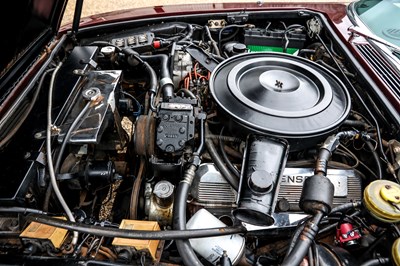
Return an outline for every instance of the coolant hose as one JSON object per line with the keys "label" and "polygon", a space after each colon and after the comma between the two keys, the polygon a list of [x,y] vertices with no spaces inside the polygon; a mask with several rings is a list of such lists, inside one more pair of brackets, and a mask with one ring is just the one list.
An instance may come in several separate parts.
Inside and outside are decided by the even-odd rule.
{"label": "coolant hose", "polygon": [[145,61],[148,62],[155,61],[160,64],[160,86],[162,90],[164,100],[167,101],[172,98],[173,98],[174,93],[174,89],[173,82],[171,78],[171,76],[170,69],[168,64],[169,60],[168,56],[164,54],[156,54],[154,55],[141,55],[140,58]]}
{"label": "coolant hose", "polygon": [[128,60],[128,63],[133,66],[141,65],[147,73],[149,77],[149,81],[150,87],[149,86],[150,98],[150,108],[154,113],[156,110],[156,108],[154,104],[154,99],[157,94],[158,90],[158,82],[157,75],[155,71],[150,65],[147,61],[146,63],[137,52],[130,48],[126,48],[121,51],[126,55],[127,55],[130,60]]}
{"label": "coolant hose", "polygon": [[[191,184],[195,174],[196,166],[192,164],[186,171],[184,179],[180,183],[178,187],[176,195],[174,208],[173,213],[173,226],[175,230],[186,230],[186,204],[187,198]],[[191,246],[189,240],[177,240],[176,244],[179,253],[182,258],[184,265],[189,266],[199,266],[203,265],[198,258]]]}
{"label": "coolant hose", "polygon": [[157,82],[158,84],[156,72],[155,73],[154,69],[146,62],[143,63],[144,68],[149,75],[150,81],[150,89],[149,87],[150,95],[150,109],[154,112],[156,111],[155,102],[154,104],[155,99],[154,98],[157,94]]}
{"label": "coolant hose", "polygon": [[205,139],[207,149],[213,161],[218,169],[221,173],[222,175],[235,190],[238,191],[239,183],[238,179],[236,179],[236,176],[232,174],[224,163],[223,159],[219,155],[215,146],[212,139],[206,136],[212,135],[211,134],[208,128],[208,127],[207,123],[205,127],[206,141]]}

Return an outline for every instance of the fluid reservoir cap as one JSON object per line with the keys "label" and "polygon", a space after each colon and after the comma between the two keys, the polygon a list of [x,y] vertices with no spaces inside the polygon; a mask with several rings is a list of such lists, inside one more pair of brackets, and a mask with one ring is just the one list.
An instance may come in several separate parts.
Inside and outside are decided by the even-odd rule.
{"label": "fluid reservoir cap", "polygon": [[114,53],[115,51],[115,47],[111,46],[106,46],[102,48],[101,49],[101,53],[102,53],[107,56],[108,56]]}
{"label": "fluid reservoir cap", "polygon": [[269,191],[272,185],[272,182],[273,178],[271,177],[269,172],[261,170],[256,170],[250,175],[249,180],[249,184],[250,188],[256,192],[263,193],[265,193]]}
{"label": "fluid reservoir cap", "polygon": [[236,53],[243,53],[247,51],[247,48],[245,44],[239,43],[235,43],[233,46],[233,52]]}
{"label": "fluid reservoir cap", "polygon": [[386,180],[377,180],[372,182],[365,188],[364,193],[364,197],[363,201],[365,206],[374,217],[381,221],[391,223],[400,222],[400,185],[394,182]]}
{"label": "fluid reservoir cap", "polygon": [[385,200],[394,203],[399,203],[400,201],[400,188],[398,187],[393,186],[389,185],[385,185],[385,186],[381,188],[380,193],[381,197]]}
{"label": "fluid reservoir cap", "polygon": [[399,238],[393,243],[392,248],[392,255],[393,261],[396,266],[400,266],[400,238]]}
{"label": "fluid reservoir cap", "polygon": [[154,187],[153,193],[154,193],[156,201],[160,207],[168,207],[173,203],[173,199],[174,187],[169,181],[163,180],[157,183]]}
{"label": "fluid reservoir cap", "polygon": [[170,197],[173,193],[174,189],[174,186],[168,181],[161,181],[157,183],[154,188],[154,193],[158,198],[162,199],[166,199]]}

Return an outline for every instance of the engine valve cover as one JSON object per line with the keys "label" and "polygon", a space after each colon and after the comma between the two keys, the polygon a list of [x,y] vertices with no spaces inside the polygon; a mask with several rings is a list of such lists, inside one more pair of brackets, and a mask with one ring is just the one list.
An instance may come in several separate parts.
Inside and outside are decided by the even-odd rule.
{"label": "engine valve cover", "polygon": [[[315,173],[312,168],[285,168],[280,185],[280,190],[278,196],[277,208],[281,211],[300,211],[299,204],[298,204],[302,190],[303,184],[307,177],[311,176]],[[359,201],[362,199],[361,178],[354,170],[332,169],[328,169],[327,176],[334,186],[334,191],[333,208],[343,204],[354,201]]]}

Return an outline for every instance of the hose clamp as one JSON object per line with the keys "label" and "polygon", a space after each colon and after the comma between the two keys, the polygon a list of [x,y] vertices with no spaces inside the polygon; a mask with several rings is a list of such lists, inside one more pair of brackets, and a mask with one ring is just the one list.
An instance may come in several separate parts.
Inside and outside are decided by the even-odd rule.
{"label": "hose clamp", "polygon": [[165,77],[161,79],[160,82],[160,86],[163,87],[166,85],[171,84],[173,87],[173,82],[171,78],[167,77]]}

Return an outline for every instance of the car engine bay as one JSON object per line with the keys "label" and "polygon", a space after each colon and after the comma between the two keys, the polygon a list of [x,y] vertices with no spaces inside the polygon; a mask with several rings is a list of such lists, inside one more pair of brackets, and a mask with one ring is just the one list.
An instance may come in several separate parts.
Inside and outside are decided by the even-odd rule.
{"label": "car engine bay", "polygon": [[[310,11],[283,11],[202,15],[139,21],[96,29],[83,29],[76,35],[63,36],[59,42],[53,61],[24,101],[19,115],[10,120],[1,136],[0,153],[2,163],[0,197],[0,260],[10,263],[108,265],[294,265],[359,265],[371,259],[386,264],[400,262],[400,231],[397,224],[400,220],[400,155],[399,126],[375,94],[363,70],[334,31],[324,15]],[[10,140],[5,136],[17,128]]]}

